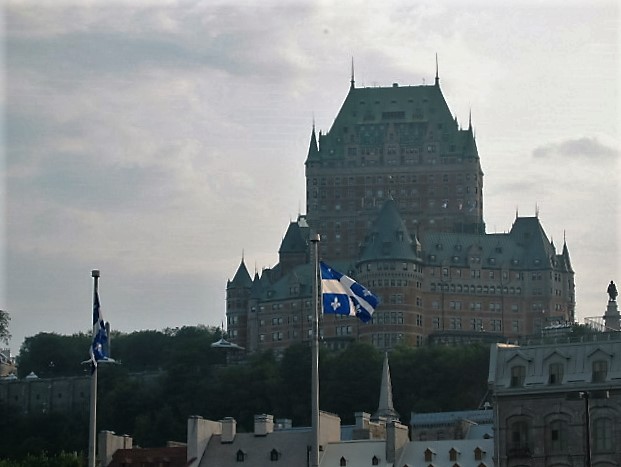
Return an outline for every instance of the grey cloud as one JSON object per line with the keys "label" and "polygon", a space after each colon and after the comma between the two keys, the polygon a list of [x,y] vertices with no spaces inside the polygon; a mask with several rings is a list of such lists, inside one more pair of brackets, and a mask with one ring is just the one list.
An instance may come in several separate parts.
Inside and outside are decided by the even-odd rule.
{"label": "grey cloud", "polygon": [[[86,24],[81,29],[73,27],[46,35],[37,34],[25,35],[10,27],[12,21],[23,22],[28,20],[16,15],[6,15],[10,33],[5,40],[7,69],[37,68],[49,75],[76,76],[137,71],[146,68],[195,68],[206,67],[221,70],[234,75],[262,74],[275,78],[283,76],[283,69],[297,66],[287,57],[286,49],[298,32],[292,25],[283,31],[283,25],[301,23],[307,10],[298,6],[250,8],[217,6],[203,9],[181,8],[164,12],[146,7],[128,12],[136,21],[131,31],[119,30],[118,23],[91,25]],[[156,13],[169,15],[171,21],[183,25],[180,31],[162,30],[149,16]],[[65,15],[71,16],[69,9]]]}
{"label": "grey cloud", "polygon": [[38,164],[36,172],[25,179],[8,177],[8,186],[11,198],[16,200],[25,197],[41,197],[63,206],[89,210],[113,212],[143,209],[149,206],[156,206],[160,209],[167,204],[167,199],[172,189],[169,178],[163,170],[156,167],[144,167],[109,165],[87,157],[71,156],[60,154],[50,154]]}
{"label": "grey cloud", "polygon": [[538,147],[533,150],[533,157],[538,158],[544,158],[557,156],[562,157],[594,159],[608,159],[618,157],[619,153],[618,149],[606,145],[602,143],[596,138],[583,137],[583,138],[567,140],[561,142]]}

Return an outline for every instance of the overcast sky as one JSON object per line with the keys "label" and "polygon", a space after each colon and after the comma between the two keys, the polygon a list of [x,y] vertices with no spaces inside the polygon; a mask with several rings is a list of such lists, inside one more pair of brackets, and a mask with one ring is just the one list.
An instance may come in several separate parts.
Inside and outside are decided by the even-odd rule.
{"label": "overcast sky", "polygon": [[352,56],[357,86],[432,84],[438,52],[441,86],[450,109],[464,125],[471,109],[484,175],[484,215],[488,232],[508,232],[516,215],[533,216],[537,208],[545,231],[560,251],[565,236],[576,273],[578,319],[603,314],[607,302],[606,287],[611,278],[620,283],[620,114],[619,8],[616,1],[462,2],[414,1],[99,1],[54,2],[4,1],[4,180],[2,192],[5,220],[0,306],[10,312],[11,350],[16,354],[25,337],[42,332],[73,333],[90,329],[93,269],[101,269],[100,293],[104,317],[122,332],[199,324],[218,325],[225,319],[225,288],[243,256],[250,271],[276,265],[278,247],[289,221],[305,210],[304,164],[314,118],[318,130],[328,131],[348,91]]}

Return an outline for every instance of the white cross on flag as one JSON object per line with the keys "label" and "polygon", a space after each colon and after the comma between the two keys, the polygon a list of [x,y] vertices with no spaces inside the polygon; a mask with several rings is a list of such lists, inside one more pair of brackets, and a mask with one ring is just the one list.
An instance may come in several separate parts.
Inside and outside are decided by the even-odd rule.
{"label": "white cross on flag", "polygon": [[322,300],[323,312],[327,314],[339,314],[352,316],[356,316],[364,322],[370,321],[373,313],[379,302],[378,298],[363,286],[349,277],[333,269],[325,263],[320,262],[321,282]]}

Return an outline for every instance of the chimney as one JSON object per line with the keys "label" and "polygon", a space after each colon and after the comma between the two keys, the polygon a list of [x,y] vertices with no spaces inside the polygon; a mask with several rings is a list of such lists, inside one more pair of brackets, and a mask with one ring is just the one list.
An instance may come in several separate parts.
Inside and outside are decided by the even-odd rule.
{"label": "chimney", "polygon": [[357,429],[369,429],[370,414],[365,412],[356,412],[355,415],[356,424],[355,427]]}
{"label": "chimney", "polygon": [[198,466],[208,443],[212,435],[222,433],[222,426],[219,422],[203,419],[202,417],[194,415],[189,417],[187,427],[187,466],[190,467]]}
{"label": "chimney", "polygon": [[265,436],[268,434],[273,432],[274,426],[273,416],[265,414],[254,415],[254,436]]}
{"label": "chimney", "polygon": [[395,420],[391,420],[386,425],[386,461],[390,463],[394,463],[403,447],[406,445],[409,440],[408,433],[408,427]]}
{"label": "chimney", "polygon": [[113,431],[100,431],[98,435],[98,455],[102,467],[108,466],[112,461],[113,456],[116,451],[120,449],[132,449],[132,438],[127,435],[121,436],[116,435]]}
{"label": "chimney", "polygon": [[231,417],[227,417],[220,421],[222,428],[221,443],[225,444],[233,442],[235,438],[236,434],[236,420]]}

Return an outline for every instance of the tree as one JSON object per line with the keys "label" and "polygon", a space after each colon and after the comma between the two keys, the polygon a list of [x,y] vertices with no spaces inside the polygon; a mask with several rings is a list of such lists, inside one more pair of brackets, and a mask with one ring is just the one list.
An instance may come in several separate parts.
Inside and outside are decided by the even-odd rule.
{"label": "tree", "polygon": [[90,343],[90,337],[85,334],[75,334],[71,336],[66,336],[53,333],[40,333],[31,337],[27,337],[22,345],[17,359],[19,376],[24,377],[32,371],[40,377],[78,376],[83,374],[88,366],[80,364],[89,358],[88,351]]}
{"label": "tree", "polygon": [[11,334],[9,332],[9,325],[10,317],[9,313],[3,310],[0,310],[0,342],[5,342],[3,343],[8,344],[9,339],[11,338]]}

